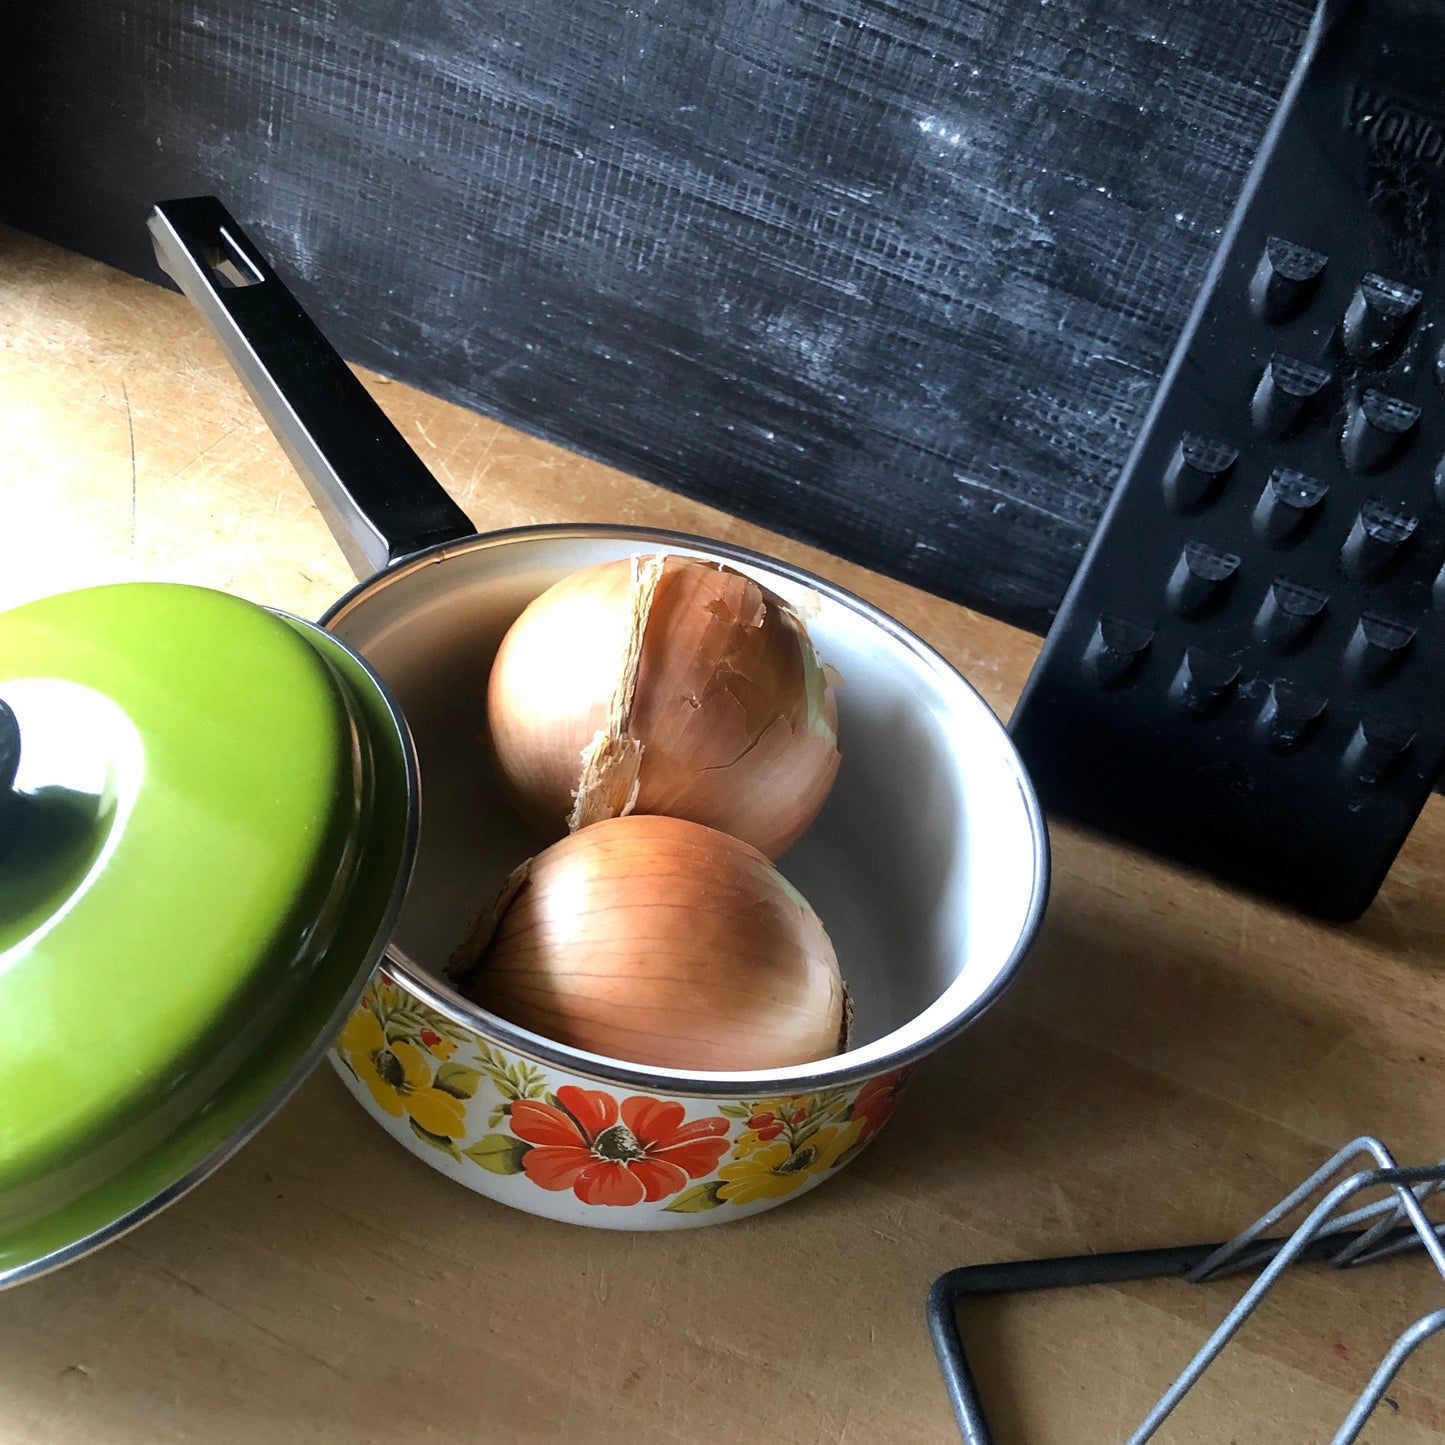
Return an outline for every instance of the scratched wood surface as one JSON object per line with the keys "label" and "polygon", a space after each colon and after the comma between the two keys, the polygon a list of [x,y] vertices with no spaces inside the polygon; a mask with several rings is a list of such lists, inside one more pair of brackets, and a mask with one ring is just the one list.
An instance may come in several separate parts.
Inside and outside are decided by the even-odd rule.
{"label": "scratched wood surface", "polygon": [[[397,1149],[323,1070],[231,1164],[166,1213],[95,1257],[0,1297],[0,1441],[44,1445],[401,1441],[690,1445],[717,1439],[787,1445],[913,1445],[956,1438],[923,1326],[926,1287],[946,1267],[987,1260],[1224,1238],[1351,1136],[1376,1130],[1411,1162],[1445,1151],[1445,801],[1433,799],[1371,914],[1347,930],[1312,924],[1065,828],[1054,828],[1056,883],[1043,934],[1016,986],[983,1022],[927,1063],[879,1142],[826,1187],[763,1217],[682,1236],[629,1236],[557,1226],[484,1202]],[[302,489],[187,306],[173,296],[31,239],[0,231],[0,606],[91,582],[135,578],[201,581],[314,616],[351,580]],[[1007,712],[1038,645],[1026,634],[367,373],[373,393],[481,528],[576,518],[677,527],[732,538],[820,570],[879,603],[939,647],[1001,712]],[[970,1307],[964,1320],[1003,1445],[1099,1445],[1125,1436],[1238,1291],[1158,1282]],[[1279,1445],[1327,1439],[1395,1331],[1445,1297],[1419,1256],[1343,1277],[1304,1272],[1288,1284],[1161,1440]],[[1445,1341],[1435,1340],[1401,1376],[1367,1442],[1424,1445],[1445,1442]]]}
{"label": "scratched wood surface", "polygon": [[216,192],[256,237],[349,358],[750,519],[1040,631],[1063,593],[1144,414],[1305,31],[1311,0],[722,0],[349,1],[299,5],[286,0],[49,0],[0,7],[0,134],[16,137],[0,167],[0,219],[140,273],[154,274],[141,223],[148,205],[168,196]]}

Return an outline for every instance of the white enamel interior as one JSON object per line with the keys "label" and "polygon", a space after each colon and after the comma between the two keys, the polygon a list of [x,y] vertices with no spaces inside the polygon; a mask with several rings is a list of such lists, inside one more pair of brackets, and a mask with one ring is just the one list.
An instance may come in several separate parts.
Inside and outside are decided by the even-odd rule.
{"label": "white enamel interior", "polygon": [[[763,1081],[815,1086],[841,1074],[857,1077],[915,1057],[977,1015],[1002,988],[1036,928],[1047,883],[1047,848],[1041,819],[1018,757],[997,718],[972,688],[930,649],[889,619],[839,589],[726,546],[660,534],[541,528],[458,544],[388,573],[342,600],[327,626],[368,659],[399,701],[415,739],[421,780],[422,820],[417,867],[394,941],[487,1034],[490,1016],[450,994],[441,977],[448,958],[511,869],[539,848],[504,799],[489,764],[484,692],[492,657],[507,627],[530,600],[566,573],[600,561],[656,550],[722,558],[799,606],[819,653],[844,679],[837,693],[842,761],[837,782],[819,817],[778,865],[817,910],[834,943],[856,1009],[853,1047],[833,1061],[762,1073],[692,1073],[649,1068],[646,1074],[680,1088],[709,1082],[746,1090]],[[536,1039],[538,1055],[606,1077],[610,1060]]]}

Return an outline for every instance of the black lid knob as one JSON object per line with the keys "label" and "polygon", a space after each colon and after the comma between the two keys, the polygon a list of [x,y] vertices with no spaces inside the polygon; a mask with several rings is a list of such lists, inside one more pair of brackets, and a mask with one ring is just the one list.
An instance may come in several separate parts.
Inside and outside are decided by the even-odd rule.
{"label": "black lid knob", "polygon": [[12,709],[0,698],[0,794],[7,794],[12,790],[18,767],[20,752],[20,735],[18,723]]}
{"label": "black lid knob", "polygon": [[13,790],[20,757],[20,732],[17,720],[12,710],[4,701],[0,699],[0,856],[8,849],[18,829],[21,811],[18,797]]}

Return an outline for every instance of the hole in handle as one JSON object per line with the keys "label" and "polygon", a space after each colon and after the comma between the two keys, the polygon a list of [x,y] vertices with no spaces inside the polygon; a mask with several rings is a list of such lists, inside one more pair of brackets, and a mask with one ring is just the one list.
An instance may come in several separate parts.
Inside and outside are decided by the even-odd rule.
{"label": "hole in handle", "polygon": [[207,241],[199,249],[202,257],[224,289],[234,289],[262,283],[263,276],[226,229],[222,227],[217,232],[214,240]]}

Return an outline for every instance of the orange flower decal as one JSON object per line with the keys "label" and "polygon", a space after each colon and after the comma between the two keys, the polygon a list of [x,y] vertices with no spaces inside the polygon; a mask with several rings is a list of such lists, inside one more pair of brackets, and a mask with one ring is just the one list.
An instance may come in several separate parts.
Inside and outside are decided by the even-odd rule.
{"label": "orange flower decal", "polygon": [[687,1182],[712,1172],[727,1149],[728,1121],[719,1117],[686,1122],[682,1104],[633,1095],[619,1102],[605,1092],[566,1084],[556,1091],[557,1105],[525,1097],[511,1103],[508,1114],[511,1132],[531,1147],[522,1155],[521,1166],[531,1181],[552,1192],[570,1189],[585,1204],[620,1206],[657,1201],[679,1191]]}
{"label": "orange flower decal", "polygon": [[896,1106],[897,1097],[906,1083],[911,1070],[903,1069],[868,1080],[859,1091],[851,1106],[850,1119],[863,1122],[859,1142],[865,1141],[881,1128],[891,1116]]}

